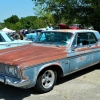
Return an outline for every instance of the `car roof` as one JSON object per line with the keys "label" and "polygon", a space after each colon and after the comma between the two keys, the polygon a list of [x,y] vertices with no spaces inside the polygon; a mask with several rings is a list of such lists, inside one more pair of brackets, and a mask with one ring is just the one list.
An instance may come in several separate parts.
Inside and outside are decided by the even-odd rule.
{"label": "car roof", "polygon": [[40,29],[36,29],[39,30],[46,30],[46,28],[38,28]]}
{"label": "car roof", "polygon": [[1,35],[3,33],[8,33],[1,30],[0,31]]}
{"label": "car roof", "polygon": [[[56,29],[54,30],[48,30],[46,31],[58,32],[72,32],[73,34],[77,32],[97,32],[99,31],[92,30],[80,29]],[[44,32],[46,32],[45,30]]]}

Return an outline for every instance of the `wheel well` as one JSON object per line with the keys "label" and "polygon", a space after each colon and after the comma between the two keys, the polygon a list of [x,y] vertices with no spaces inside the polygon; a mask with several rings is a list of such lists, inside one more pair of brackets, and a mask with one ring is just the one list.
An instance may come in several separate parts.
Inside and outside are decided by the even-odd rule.
{"label": "wheel well", "polygon": [[63,72],[62,68],[56,65],[52,65],[52,66],[45,67],[45,68],[41,70],[38,76],[39,78],[39,76],[44,70],[51,69],[56,71],[57,73],[57,77],[62,77],[63,76]]}

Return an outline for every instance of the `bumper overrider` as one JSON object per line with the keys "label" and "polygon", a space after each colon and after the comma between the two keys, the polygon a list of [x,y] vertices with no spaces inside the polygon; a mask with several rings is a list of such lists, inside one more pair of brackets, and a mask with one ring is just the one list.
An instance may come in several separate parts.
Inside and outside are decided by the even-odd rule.
{"label": "bumper overrider", "polygon": [[31,82],[28,80],[20,80],[16,79],[16,80],[12,78],[6,76],[4,77],[0,76],[0,82],[4,83],[6,86],[6,84],[17,87],[23,88],[29,84]]}

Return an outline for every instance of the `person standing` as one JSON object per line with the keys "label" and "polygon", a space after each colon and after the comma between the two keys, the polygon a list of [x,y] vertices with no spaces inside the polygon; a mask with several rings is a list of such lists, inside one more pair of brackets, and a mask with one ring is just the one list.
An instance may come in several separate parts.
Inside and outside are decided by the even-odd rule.
{"label": "person standing", "polygon": [[52,24],[49,24],[46,28],[46,30],[52,30],[53,29]]}

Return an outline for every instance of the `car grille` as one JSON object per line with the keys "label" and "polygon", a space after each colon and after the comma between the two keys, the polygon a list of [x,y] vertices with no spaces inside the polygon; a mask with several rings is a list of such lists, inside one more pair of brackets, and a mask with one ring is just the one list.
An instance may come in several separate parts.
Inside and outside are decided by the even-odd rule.
{"label": "car grille", "polygon": [[0,63],[0,73],[7,73],[6,68],[6,64],[4,64]]}

